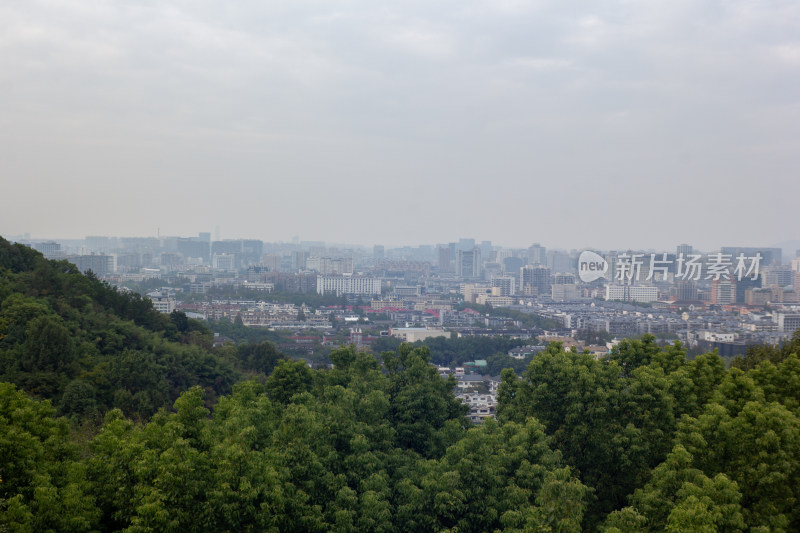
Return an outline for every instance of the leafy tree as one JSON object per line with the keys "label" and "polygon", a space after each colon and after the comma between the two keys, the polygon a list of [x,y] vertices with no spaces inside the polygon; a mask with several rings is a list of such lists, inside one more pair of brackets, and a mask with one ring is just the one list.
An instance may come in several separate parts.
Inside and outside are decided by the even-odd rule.
{"label": "leafy tree", "polygon": [[521,381],[515,382],[512,374],[504,373],[499,394],[498,416],[503,420],[520,421],[531,415],[542,422],[553,439],[554,446],[563,453],[565,461],[579,471],[581,481],[595,491],[596,500],[590,504],[586,519],[590,528],[609,512],[624,506],[627,495],[646,480],[651,469],[662,461],[668,451],[675,426],[673,398],[669,393],[669,382],[660,368],[647,366],[659,348],[647,338],[622,348],[614,359],[599,361],[590,355],[564,351],[560,344],[552,344],[532,360]]}
{"label": "leafy tree", "polygon": [[397,433],[398,446],[409,448],[429,458],[442,453],[447,441],[446,422],[451,420],[461,425],[466,424],[466,406],[454,397],[455,381],[452,377],[447,380],[441,378],[435,368],[430,363],[430,351],[426,348],[414,348],[408,344],[402,344],[395,355],[387,351],[381,355],[389,375],[390,419]]}
{"label": "leafy tree", "polygon": [[311,371],[303,361],[291,361],[281,360],[267,379],[266,384],[266,389],[271,399],[275,402],[285,404],[289,403],[290,399],[296,394],[309,391],[313,384],[313,376]]}
{"label": "leafy tree", "polygon": [[244,369],[257,371],[269,375],[277,363],[285,357],[281,354],[273,344],[267,340],[258,344],[251,343],[237,346],[238,357],[241,365]]}
{"label": "leafy tree", "polygon": [[96,528],[99,515],[85,481],[85,468],[81,461],[78,447],[69,442],[69,428],[65,419],[55,419],[55,412],[49,403],[30,400],[12,385],[0,382],[0,530],[23,531],[91,531]]}

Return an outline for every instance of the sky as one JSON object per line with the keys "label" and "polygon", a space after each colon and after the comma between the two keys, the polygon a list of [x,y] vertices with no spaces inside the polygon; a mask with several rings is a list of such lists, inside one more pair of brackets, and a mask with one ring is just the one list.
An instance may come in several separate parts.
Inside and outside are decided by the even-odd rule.
{"label": "sky", "polygon": [[725,245],[766,245],[800,238],[800,1],[582,0],[465,0],[382,2],[374,0],[212,1],[10,0],[0,5],[0,234],[45,237],[191,235],[219,228],[222,238],[293,239],[389,245],[448,242],[465,236],[511,246],[668,248],[685,241],[706,250]]}

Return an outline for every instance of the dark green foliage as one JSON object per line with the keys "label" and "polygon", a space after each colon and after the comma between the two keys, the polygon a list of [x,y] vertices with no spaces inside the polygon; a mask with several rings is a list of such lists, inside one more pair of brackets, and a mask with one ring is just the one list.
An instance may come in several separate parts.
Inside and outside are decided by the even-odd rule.
{"label": "dark green foliage", "polygon": [[487,366],[485,369],[485,373],[492,376],[499,376],[504,369],[511,369],[516,373],[521,374],[529,364],[531,357],[524,359],[516,359],[510,356],[506,353],[499,353],[492,355],[487,358]]}
{"label": "dark green foliage", "polygon": [[223,319],[215,321],[209,321],[209,327],[215,332],[232,339],[238,344],[260,344],[266,341],[277,343],[282,342],[291,334],[284,331],[274,331],[264,328],[251,327],[245,326],[243,323],[237,324],[229,320]]}
{"label": "dark green foliage", "polygon": [[0,236],[0,268],[7,269],[13,273],[17,273],[27,271],[33,271],[39,263],[45,261],[41,254],[28,247],[21,244],[11,244]]}
{"label": "dark green foliage", "polygon": [[467,411],[465,406],[454,397],[455,382],[453,378],[444,381],[430,363],[430,352],[426,347],[414,348],[408,344],[402,344],[396,353],[386,352],[382,354],[384,365],[388,371],[390,380],[389,397],[391,406],[389,416],[397,432],[397,442],[401,447],[408,448],[427,457],[437,456],[442,452],[447,442],[445,423],[450,420],[466,423],[463,418]]}
{"label": "dark green foliage", "polygon": [[313,383],[313,376],[311,371],[303,361],[293,361],[281,360],[278,365],[267,379],[265,386],[270,398],[275,402],[283,404],[288,404],[290,400],[294,395],[311,390]]}
{"label": "dark green foliage", "polygon": [[85,479],[85,465],[81,460],[78,447],[69,441],[69,427],[65,419],[54,419],[55,412],[48,403],[32,401],[11,385],[0,382],[0,531],[94,531],[101,513],[89,493],[90,486]]}
{"label": "dark green foliage", "polygon": [[647,480],[650,471],[666,456],[675,429],[674,400],[669,391],[669,381],[658,364],[649,365],[659,350],[651,337],[638,341],[626,342],[612,357],[598,362],[592,355],[564,352],[559,344],[551,344],[546,351],[533,358],[521,381],[516,381],[511,373],[504,373],[499,396],[499,415],[502,420],[521,421],[532,415],[543,423],[556,448],[562,452],[566,463],[577,469],[584,484],[594,489],[595,499],[589,509],[587,519],[590,526],[607,513],[624,505],[629,494]]}
{"label": "dark green foliage", "polygon": [[[203,386],[212,401],[216,395],[229,392],[239,377],[234,361],[228,361],[208,351],[212,336],[203,325],[179,312],[163,315],[154,310],[150,301],[136,294],[122,293],[91,276],[83,276],[69,263],[44,260],[39,253],[22,246],[10,245],[0,237],[0,380],[15,383],[30,394],[52,400],[60,412],[74,418],[97,418],[110,408],[119,407],[129,416],[148,417],[162,407],[168,407],[182,391],[194,385]],[[246,369],[269,372],[274,364],[275,353],[252,356]]]}
{"label": "dark green foliage", "polygon": [[237,347],[240,366],[245,369],[263,373],[269,375],[278,362],[284,358],[271,342],[265,341],[258,344],[245,344]]}

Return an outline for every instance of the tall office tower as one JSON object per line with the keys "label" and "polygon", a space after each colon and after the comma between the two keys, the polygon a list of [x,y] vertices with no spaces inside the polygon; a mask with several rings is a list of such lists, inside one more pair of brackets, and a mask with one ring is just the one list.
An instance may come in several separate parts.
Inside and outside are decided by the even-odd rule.
{"label": "tall office tower", "polygon": [[696,282],[689,280],[680,280],[676,282],[676,297],[678,301],[686,301],[697,300],[697,291]]}
{"label": "tall office tower", "polygon": [[255,264],[259,262],[263,254],[263,240],[246,239],[242,241],[242,262],[245,264]]}
{"label": "tall office tower", "polygon": [[208,243],[210,244],[211,240],[211,233],[209,232],[200,232],[199,231],[197,240]]}
{"label": "tall office tower", "polygon": [[277,254],[265,254],[261,260],[261,264],[267,268],[270,271],[276,272],[280,270],[282,261],[282,256]]}
{"label": "tall office tower", "polygon": [[203,263],[208,264],[210,261],[210,246],[209,242],[187,238],[179,238],[176,245],[177,251],[182,254],[185,260],[191,258],[195,260],[200,259]]}
{"label": "tall office tower", "polygon": [[440,272],[452,272],[451,257],[451,251],[449,246],[439,246],[437,252],[438,250],[438,268]]}
{"label": "tall office tower", "polygon": [[573,258],[569,253],[553,250],[551,250],[546,253],[546,265],[550,268],[552,273],[571,272],[577,272],[577,258]]}
{"label": "tall office tower", "polygon": [[712,280],[711,300],[712,304],[719,305],[730,304],[736,302],[736,281],[729,281],[721,279]]}
{"label": "tall office tower", "polygon": [[533,296],[550,294],[550,268],[543,266],[525,266],[520,269],[520,290],[523,295]]}
{"label": "tall office tower", "polygon": [[471,251],[475,246],[475,239],[471,238],[461,238],[456,245],[456,250]]}
{"label": "tall office tower", "polygon": [[468,251],[460,250],[456,251],[456,275],[460,277],[469,278],[479,278],[481,275],[481,265],[482,267],[480,249],[474,246],[473,249]]}
{"label": "tall office tower", "polygon": [[504,258],[502,262],[504,270],[506,274],[512,275],[518,278],[520,270],[526,263],[526,259],[511,256],[511,257]]}
{"label": "tall office tower", "polygon": [[385,249],[383,245],[374,245],[373,250],[373,259],[376,261],[380,261],[384,259],[385,257]]}
{"label": "tall office tower", "polygon": [[305,270],[307,266],[307,261],[309,256],[309,252],[305,251],[293,251],[291,254],[291,269],[294,271],[301,270]]}
{"label": "tall office tower", "polygon": [[493,249],[491,241],[482,241],[479,246],[481,252],[481,256],[483,260],[488,261],[493,261],[492,255]]}
{"label": "tall office tower", "polygon": [[495,254],[495,260],[502,264],[504,260],[509,257],[513,257],[514,253],[512,249],[506,248],[502,248],[497,250]]}
{"label": "tall office tower", "polygon": [[692,245],[686,244],[681,244],[677,246],[676,253],[679,257],[682,253],[684,257],[684,258],[693,253],[693,249]]}
{"label": "tall office tower", "polygon": [[535,243],[528,248],[528,265],[545,265],[547,261],[546,260],[546,248],[542,246],[538,243]]}
{"label": "tall office tower", "polygon": [[748,290],[761,288],[763,283],[763,275],[760,274],[754,281],[751,277],[744,277],[740,280],[732,278],[735,283],[735,303],[746,303],[746,293]]}

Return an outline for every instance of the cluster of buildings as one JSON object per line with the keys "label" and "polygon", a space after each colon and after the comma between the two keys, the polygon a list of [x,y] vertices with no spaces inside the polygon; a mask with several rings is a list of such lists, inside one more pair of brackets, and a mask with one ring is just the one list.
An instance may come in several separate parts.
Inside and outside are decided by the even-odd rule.
{"label": "cluster of buildings", "polygon": [[[237,311],[247,324],[276,327],[302,322],[305,327],[324,327],[327,317],[317,315],[317,310],[303,310],[305,320],[297,321],[298,309],[275,309],[268,304],[270,292],[340,296],[371,318],[422,328],[509,330],[520,327],[514,321],[464,308],[464,304],[490,307],[514,308],[560,321],[565,331],[602,330],[617,336],[651,333],[675,336],[689,343],[702,341],[705,331],[734,334],[737,342],[773,340],[792,333],[800,307],[800,257],[785,259],[779,247],[726,247],[702,252],[685,243],[670,251],[636,250],[553,250],[536,243],[526,248],[508,248],[466,238],[445,244],[395,248],[328,245],[322,242],[296,240],[290,243],[271,243],[250,239],[212,239],[210,233],[200,233],[195,237],[166,237],[124,238],[93,236],[74,241],[26,241],[49,258],[70,260],[81,270],[118,284],[151,280],[174,291],[170,296],[157,291],[151,297],[160,310],[181,307],[181,293],[208,293],[215,289],[245,294],[255,303]],[[225,316],[234,311],[210,299],[195,309],[188,309],[210,318]]]}
{"label": "cluster of buildings", "polygon": [[[474,335],[503,335],[531,342],[508,353],[519,360],[532,357],[553,340],[602,356],[621,338],[652,334],[665,340],[677,339],[698,352],[716,349],[724,356],[742,355],[750,343],[779,343],[800,327],[800,251],[788,259],[778,247],[727,247],[701,252],[684,243],[671,250],[553,250],[536,243],[524,248],[507,248],[468,238],[444,244],[394,248],[333,245],[314,241],[271,243],[250,239],[212,239],[210,233],[200,233],[195,237],[122,238],[94,236],[72,241],[20,240],[52,259],[67,259],[80,269],[117,284],[148,281],[158,288],[147,294],[156,309],[167,314],[178,308],[197,318],[241,320],[244,325],[292,331],[290,341],[299,345],[349,343],[365,348],[382,335],[413,342],[429,338]],[[498,378],[486,375],[479,359],[462,368],[439,368],[440,374],[456,376],[459,398],[471,407],[470,418],[477,423],[495,414]],[[271,301],[272,292],[339,296],[342,305],[324,307]],[[518,317],[528,315],[555,325],[546,331],[525,325]],[[612,340],[593,344],[577,340],[600,337]],[[518,314],[493,312],[499,308],[511,310]]]}

